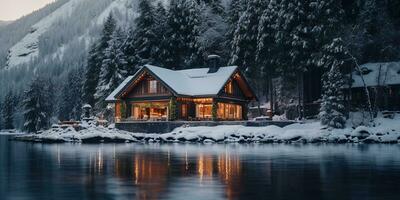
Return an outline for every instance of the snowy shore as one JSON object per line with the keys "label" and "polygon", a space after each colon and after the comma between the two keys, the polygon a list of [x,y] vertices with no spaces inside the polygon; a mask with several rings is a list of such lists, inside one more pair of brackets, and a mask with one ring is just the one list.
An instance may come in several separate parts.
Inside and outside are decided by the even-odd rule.
{"label": "snowy shore", "polygon": [[371,127],[359,126],[355,128],[335,129],[328,129],[321,126],[319,122],[313,122],[293,124],[282,128],[276,126],[256,127],[248,127],[237,125],[229,125],[210,127],[180,127],[169,133],[159,134],[132,133],[120,130],[110,127],[104,127],[85,124],[78,131],[71,127],[63,128],[58,127],[36,134],[28,134],[14,137],[18,140],[34,142],[67,142],[90,143],[113,142],[189,142],[212,143],[310,143],[315,143],[319,142],[330,143],[400,143],[400,117],[392,119],[379,118],[375,120],[375,125]]}

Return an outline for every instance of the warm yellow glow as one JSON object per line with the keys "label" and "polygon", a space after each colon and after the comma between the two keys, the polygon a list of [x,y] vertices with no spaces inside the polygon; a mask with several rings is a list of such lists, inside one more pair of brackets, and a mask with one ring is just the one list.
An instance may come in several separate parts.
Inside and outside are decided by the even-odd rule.
{"label": "warm yellow glow", "polygon": [[241,105],[225,103],[218,103],[218,107],[217,114],[219,119],[230,120],[241,120],[242,118],[242,107]]}
{"label": "warm yellow glow", "polygon": [[213,99],[211,98],[197,98],[192,100],[194,101],[192,102],[199,103],[212,103],[213,101]]}
{"label": "warm yellow glow", "polygon": [[229,81],[227,85],[225,87],[225,93],[229,94],[233,94],[233,85],[232,81]]}
{"label": "warm yellow glow", "polygon": [[212,104],[196,104],[196,118],[209,119],[213,118],[212,117]]}

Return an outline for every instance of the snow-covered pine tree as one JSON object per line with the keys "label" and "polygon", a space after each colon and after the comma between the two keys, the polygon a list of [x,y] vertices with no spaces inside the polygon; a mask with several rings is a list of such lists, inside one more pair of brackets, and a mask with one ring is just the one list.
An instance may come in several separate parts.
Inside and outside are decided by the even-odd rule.
{"label": "snow-covered pine tree", "polygon": [[99,84],[98,84],[95,95],[96,102],[95,106],[95,110],[100,111],[106,107],[105,99],[117,86],[123,82],[127,75],[127,65],[126,56],[123,51],[122,46],[124,38],[124,35],[121,29],[117,29],[113,34],[109,42],[108,46],[103,53],[103,57],[102,66],[100,74]]}
{"label": "snow-covered pine tree", "polygon": [[393,38],[397,38],[394,26],[389,16],[388,11],[388,1],[365,0],[362,5],[358,18],[358,32],[360,41],[352,41],[354,42],[358,42],[360,46],[361,56],[361,62],[368,62],[391,61],[395,59],[399,58],[399,54],[400,48],[398,45],[394,45],[391,41]]}
{"label": "snow-covered pine tree", "polygon": [[166,25],[167,19],[167,12],[162,2],[160,2],[156,5],[155,12],[155,20],[156,18],[155,33],[157,34],[157,38],[159,42],[157,46],[154,50],[155,60],[155,64],[162,66],[167,66],[165,62],[168,58],[169,56],[168,52],[169,52],[167,39],[166,37],[167,23]]}
{"label": "snow-covered pine tree", "polygon": [[227,14],[227,19],[229,26],[229,28],[227,32],[227,37],[230,44],[226,45],[230,47],[231,47],[235,31],[237,27],[237,24],[242,14],[246,9],[246,1],[244,0],[232,0],[229,5],[228,11]]}
{"label": "snow-covered pine tree", "polygon": [[81,116],[82,110],[82,91],[83,77],[82,73],[84,69],[80,68],[79,69],[75,69],[71,70],[68,74],[67,80],[64,85],[63,87],[63,91],[61,99],[61,105],[59,111],[59,119],[62,120],[79,120]]}
{"label": "snow-covered pine tree", "polygon": [[191,66],[201,65],[203,60],[202,58],[198,41],[199,34],[199,26],[201,22],[199,18],[200,14],[199,6],[196,0],[177,0],[175,1],[170,1],[169,10],[167,20],[167,29],[165,37],[165,45],[167,52],[168,57],[165,63],[169,68],[180,69],[185,68]]}
{"label": "snow-covered pine tree", "polygon": [[29,132],[35,132],[42,129],[50,127],[50,121],[52,116],[53,110],[52,100],[54,97],[54,91],[52,81],[38,77],[33,79],[29,86],[28,90],[26,90],[24,96],[25,98],[23,102],[24,106],[24,129]]}
{"label": "snow-covered pine tree", "polygon": [[148,0],[140,0],[139,3],[138,11],[140,15],[136,20],[136,27],[134,33],[134,40],[135,56],[140,66],[148,63],[153,64],[154,60],[156,56],[155,51],[158,46],[160,41],[156,32],[157,18],[156,20],[157,15],[155,13],[155,9]]}
{"label": "snow-covered pine tree", "polygon": [[265,7],[265,0],[252,0],[248,2],[246,9],[240,17],[235,30],[233,38],[231,50],[232,50],[230,64],[239,65],[241,68],[252,81],[252,83],[256,88],[257,91],[259,88],[256,84],[259,79],[260,72],[260,68],[256,64],[255,59],[256,61],[257,41],[258,33],[258,29],[260,18]]}
{"label": "snow-covered pine tree", "polygon": [[[211,1],[209,5],[204,3],[200,4],[201,14],[201,20],[199,41],[201,49],[201,51],[205,55],[217,54],[217,55],[221,56],[223,63],[227,63],[229,56],[230,50],[229,52],[230,47],[226,46],[227,42],[227,37],[226,33],[228,29],[228,26],[224,12],[215,12],[213,9],[213,4]],[[218,0],[213,3],[220,3]]]}
{"label": "snow-covered pine tree", "polygon": [[214,14],[223,15],[224,15],[225,11],[225,10],[222,4],[221,0],[203,0],[206,4],[207,5],[209,6]]}
{"label": "snow-covered pine tree", "polygon": [[9,90],[4,99],[3,107],[2,111],[2,115],[4,126],[3,128],[6,129],[14,129],[14,115],[16,103],[15,101],[15,97],[12,91],[13,90]]}
{"label": "snow-covered pine tree", "polygon": [[134,74],[137,70],[136,66],[140,66],[139,63],[138,57],[136,56],[135,41],[134,27],[130,27],[127,32],[125,40],[121,47],[126,57],[127,65],[129,66],[128,70],[128,74]]}
{"label": "snow-covered pine tree", "polygon": [[84,88],[83,92],[84,98],[85,103],[87,103],[93,106],[95,105],[96,101],[95,97],[96,89],[99,83],[99,78],[101,70],[103,58],[104,54],[102,53],[108,48],[112,35],[116,28],[116,22],[112,14],[110,14],[104,23],[101,38],[92,45],[89,54],[86,68]]}
{"label": "snow-covered pine tree", "polygon": [[267,87],[264,87],[266,91],[262,91],[263,93],[268,94],[268,101],[270,101],[270,107],[273,112],[273,92],[272,79],[276,73],[280,70],[276,59],[279,55],[280,51],[278,46],[275,41],[276,27],[276,21],[278,17],[278,9],[277,0],[270,0],[267,5],[265,10],[264,10],[259,23],[258,30],[256,60],[257,65],[260,67],[260,74],[261,80],[265,80]]}
{"label": "snow-covered pine tree", "polygon": [[86,65],[86,69],[84,82],[83,91],[83,98],[84,102],[93,106],[95,104],[95,100],[94,96],[99,79],[100,69],[101,71],[101,65],[99,64],[98,45],[99,44],[94,43],[91,47],[89,52],[88,59]]}
{"label": "snow-covered pine tree", "polygon": [[343,76],[340,71],[339,67],[340,65],[335,60],[330,70],[323,75],[323,90],[322,101],[320,111],[320,117],[322,125],[326,125],[333,128],[344,128],[345,126],[346,118],[344,112],[345,112],[344,99],[344,95],[342,91],[342,86],[344,85]]}
{"label": "snow-covered pine tree", "polygon": [[327,70],[324,74],[322,78],[323,91],[321,107],[319,117],[320,115],[321,124],[326,125],[333,128],[344,128],[346,120],[346,111],[344,103],[344,95],[343,90],[345,83],[345,78],[340,70],[345,66],[346,53],[342,40],[339,38],[335,38],[331,44],[327,45],[323,48],[324,56],[321,60],[324,66]]}
{"label": "snow-covered pine tree", "polygon": [[281,52],[277,57],[277,61],[286,73],[295,72],[299,72],[307,70],[320,65],[321,51],[324,45],[330,44],[340,28],[340,24],[339,23],[342,18],[343,11],[337,1],[331,0],[281,0],[279,3],[278,17],[276,21],[276,32],[275,37],[277,44],[280,48]]}

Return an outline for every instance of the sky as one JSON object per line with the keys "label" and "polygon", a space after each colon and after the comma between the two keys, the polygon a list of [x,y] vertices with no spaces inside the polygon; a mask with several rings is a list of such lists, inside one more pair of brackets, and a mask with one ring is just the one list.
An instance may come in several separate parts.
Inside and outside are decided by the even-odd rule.
{"label": "sky", "polygon": [[54,1],[55,0],[0,0],[0,20],[4,21],[8,21],[17,19],[34,11],[45,6],[47,4]]}

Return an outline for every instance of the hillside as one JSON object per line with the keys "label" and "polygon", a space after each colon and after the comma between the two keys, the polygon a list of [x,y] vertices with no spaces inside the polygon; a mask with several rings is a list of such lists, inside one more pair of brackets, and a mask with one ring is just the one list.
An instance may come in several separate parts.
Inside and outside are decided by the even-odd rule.
{"label": "hillside", "polygon": [[0,27],[2,27],[8,25],[9,24],[13,22],[11,21],[1,21],[0,19]]}
{"label": "hillside", "polygon": [[36,58],[39,62],[43,59],[53,59],[57,56],[65,56],[59,53],[67,52],[68,48],[72,48],[73,44],[77,42],[84,44],[83,47],[94,37],[98,34],[96,30],[103,20],[110,12],[114,12],[120,21],[131,19],[133,15],[132,8],[135,1],[119,0],[114,1],[110,0],[91,1],[89,0],[69,0],[31,26],[27,34],[10,48],[8,53],[6,62],[3,69],[10,69],[22,64],[27,64]]}

